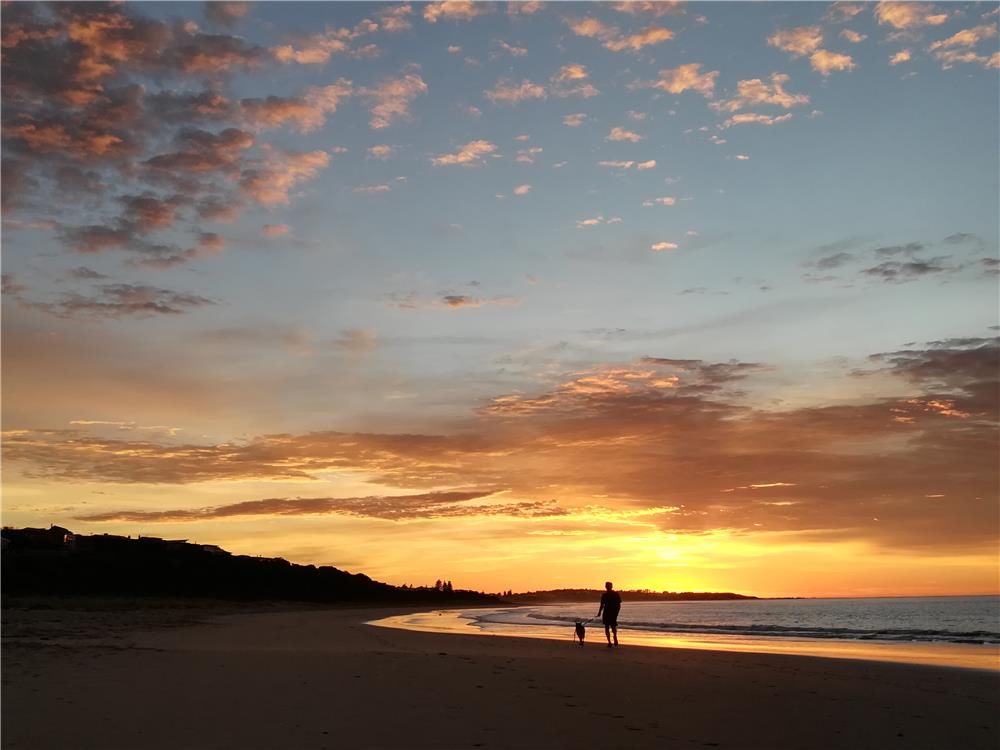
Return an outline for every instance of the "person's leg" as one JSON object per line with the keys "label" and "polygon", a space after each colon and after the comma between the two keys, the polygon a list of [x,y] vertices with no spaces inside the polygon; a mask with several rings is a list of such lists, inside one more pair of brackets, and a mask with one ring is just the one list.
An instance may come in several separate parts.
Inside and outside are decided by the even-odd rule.
{"label": "person's leg", "polygon": [[612,629],[614,637],[614,645],[616,646],[618,645],[617,630],[617,626],[616,624],[612,626]]}
{"label": "person's leg", "polygon": [[604,628],[606,636],[607,641],[609,646],[611,645],[611,640],[610,625],[606,624],[605,624]]}

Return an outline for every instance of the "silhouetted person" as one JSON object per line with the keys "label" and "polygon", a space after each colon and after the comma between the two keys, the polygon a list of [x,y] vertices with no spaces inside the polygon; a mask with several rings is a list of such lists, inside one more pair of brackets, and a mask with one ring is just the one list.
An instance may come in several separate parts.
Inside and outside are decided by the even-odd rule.
{"label": "silhouetted person", "polygon": [[621,606],[621,598],[618,592],[614,591],[612,582],[609,581],[605,583],[606,592],[601,597],[599,609],[597,616],[602,618],[606,636],[608,643],[608,647],[612,647],[612,634],[614,639],[613,642],[614,647],[618,645],[617,631],[617,621]]}

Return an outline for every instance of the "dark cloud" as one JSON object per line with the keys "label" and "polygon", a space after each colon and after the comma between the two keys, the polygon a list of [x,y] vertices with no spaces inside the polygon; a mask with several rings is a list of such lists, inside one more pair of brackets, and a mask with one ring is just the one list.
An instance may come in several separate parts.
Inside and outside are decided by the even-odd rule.
{"label": "dark cloud", "polygon": [[[261,160],[251,153],[258,143],[243,125],[281,125],[283,116],[302,126],[305,116],[315,125],[317,113],[279,114],[267,97],[261,107],[243,106],[228,95],[230,73],[275,64],[270,52],[234,35],[202,33],[194,23],[164,22],[144,17],[141,4],[99,3],[14,3],[4,7],[3,166],[4,211],[43,212],[60,223],[59,239],[75,252],[121,251],[132,255],[131,266],[169,267],[211,254],[213,248],[200,225],[204,221],[231,221],[246,201],[272,197],[265,192],[241,190],[241,177],[264,172],[276,183],[288,174],[273,166],[261,172]],[[212,22],[228,25],[248,11],[248,3],[216,3],[205,11]],[[145,236],[173,228],[185,230],[196,239],[193,247],[177,246]],[[293,183],[310,179],[327,164],[316,159],[307,167],[295,162]],[[81,206],[90,218],[88,224],[78,224]],[[200,90],[185,90],[193,79],[201,81]],[[284,192],[274,202],[288,202]]]}
{"label": "dark cloud", "polygon": [[133,317],[146,317],[181,314],[202,306],[214,304],[212,300],[200,296],[144,285],[115,283],[99,285],[97,293],[89,296],[77,293],[68,294],[53,302],[22,301],[24,305],[61,318],[90,319],[94,320]]}
{"label": "dark cloud", "polygon": [[94,522],[184,522],[210,520],[240,516],[266,516],[343,515],[391,520],[406,520],[465,516],[492,516],[497,515],[539,517],[566,514],[555,503],[534,501],[510,503],[495,503],[469,505],[470,501],[484,500],[496,495],[496,490],[435,492],[397,496],[375,496],[351,498],[271,498],[193,510],[143,511],[120,511],[80,516],[78,520]]}
{"label": "dark cloud", "polygon": [[21,292],[25,291],[25,287],[17,283],[16,283],[14,275],[10,273],[3,273],[0,277],[2,281],[2,294],[6,296],[17,297]]}
{"label": "dark cloud", "polygon": [[870,268],[864,269],[861,273],[869,277],[875,278],[888,283],[904,283],[916,280],[923,277],[936,274],[954,272],[955,268],[941,264],[946,258],[934,258],[927,260],[897,261],[888,261]]}
{"label": "dark cloud", "polygon": [[[179,484],[222,480],[315,479],[330,470],[362,472],[383,485],[433,493],[447,486],[504,487],[515,498],[544,496],[565,510],[582,507],[580,498],[610,495],[620,507],[649,510],[669,505],[673,510],[650,517],[651,523],[680,534],[724,528],[734,533],[784,532],[792,537],[860,540],[932,554],[995,548],[998,513],[998,340],[959,338],[872,356],[870,371],[897,385],[882,397],[853,403],[775,410],[752,405],[726,388],[751,376],[767,376],[762,364],[659,357],[568,374],[544,393],[497,395],[459,432],[438,435],[331,432],[265,435],[232,444],[111,439],[80,430],[13,432],[5,438],[5,460],[21,465],[28,474],[72,481]],[[179,514],[341,512],[397,517],[460,514],[464,503],[419,505],[419,510],[393,510],[393,499],[279,499]],[[554,509],[514,504],[496,512],[553,514]]]}
{"label": "dark cloud", "polygon": [[67,271],[66,275],[69,279],[88,281],[100,280],[109,278],[109,277],[85,266],[81,266]]}
{"label": "dark cloud", "polygon": [[980,238],[977,235],[969,233],[959,232],[950,235],[944,238],[943,242],[949,244],[956,244],[977,243],[981,242]]}
{"label": "dark cloud", "polygon": [[854,258],[853,254],[845,252],[840,252],[835,254],[823,257],[815,261],[814,266],[819,269],[826,270],[837,268],[849,262]]}
{"label": "dark cloud", "polygon": [[913,242],[905,244],[879,247],[874,249],[873,252],[876,256],[890,256],[902,254],[912,256],[922,251],[925,247],[923,243],[917,242]]}

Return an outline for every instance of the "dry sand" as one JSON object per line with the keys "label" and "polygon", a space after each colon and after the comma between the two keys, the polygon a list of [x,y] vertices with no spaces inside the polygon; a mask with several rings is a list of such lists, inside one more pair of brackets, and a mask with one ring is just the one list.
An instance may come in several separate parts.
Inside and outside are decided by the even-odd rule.
{"label": "dry sand", "polygon": [[486,636],[432,634],[372,627],[363,622],[391,614],[384,609],[344,609],[228,614],[196,609],[122,613],[4,610],[2,748],[200,749],[415,748],[851,748],[995,749],[1000,746],[1000,673],[792,656],[628,647],[612,650],[594,641],[582,649],[572,643]]}

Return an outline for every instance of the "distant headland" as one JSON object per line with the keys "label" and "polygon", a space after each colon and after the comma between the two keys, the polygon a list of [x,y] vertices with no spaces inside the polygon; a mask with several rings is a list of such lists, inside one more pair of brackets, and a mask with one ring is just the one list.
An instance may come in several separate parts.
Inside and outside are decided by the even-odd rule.
{"label": "distant headland", "polygon": [[[299,565],[283,559],[233,554],[216,545],[144,536],[125,536],[105,534],[83,535],[55,525],[48,528],[2,528],[2,587],[5,595],[198,597],[252,601],[270,600],[327,603],[378,603],[451,606],[464,605],[545,604],[559,602],[596,601],[602,592],[595,589],[563,589],[517,593],[511,591],[491,593],[455,588],[450,580],[437,580],[432,584],[395,586],[374,580],[363,574],[346,572],[331,566]],[[622,592],[629,601],[688,601],[757,599],[730,592],[659,592],[640,590]]]}

